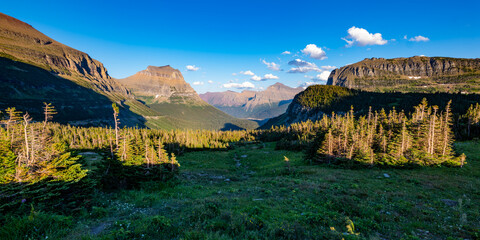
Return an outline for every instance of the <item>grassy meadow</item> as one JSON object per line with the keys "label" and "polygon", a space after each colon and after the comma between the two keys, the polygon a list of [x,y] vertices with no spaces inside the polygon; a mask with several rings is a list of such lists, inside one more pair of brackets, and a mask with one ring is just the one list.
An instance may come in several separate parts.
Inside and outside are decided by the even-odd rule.
{"label": "grassy meadow", "polygon": [[[33,205],[23,205],[24,215],[10,217],[0,229],[0,239],[478,239],[480,235],[480,156],[478,152],[480,141],[468,141],[455,143],[455,149],[466,154],[468,164],[461,168],[448,168],[444,167],[401,169],[364,168],[354,169],[322,164],[312,165],[304,160],[303,153],[275,149],[275,142],[267,143],[237,144],[233,149],[226,151],[208,151],[188,152],[177,158],[182,170],[173,180],[165,182],[147,182],[135,189],[106,192],[95,192],[90,209],[82,208],[69,215],[60,215],[35,210]],[[101,153],[88,152],[84,154],[85,167],[93,170],[106,156]]]}

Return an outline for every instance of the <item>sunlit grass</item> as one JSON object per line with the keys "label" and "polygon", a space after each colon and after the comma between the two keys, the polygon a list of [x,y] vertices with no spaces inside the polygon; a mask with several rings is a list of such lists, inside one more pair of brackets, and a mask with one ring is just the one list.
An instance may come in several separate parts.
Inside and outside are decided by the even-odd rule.
{"label": "sunlit grass", "polygon": [[[251,144],[236,147],[229,151],[212,151],[190,152],[177,158],[182,168],[178,177],[172,181],[159,183],[147,183],[138,189],[96,194],[94,208],[72,219],[73,223],[62,227],[54,236],[68,239],[269,239],[445,239],[449,236],[454,238],[473,239],[479,236],[480,201],[479,194],[480,142],[456,142],[457,152],[466,152],[468,164],[462,168],[368,169],[347,169],[322,165],[311,165],[305,162],[303,152],[275,151],[275,143]],[[289,159],[292,171],[286,171],[285,156]]]}

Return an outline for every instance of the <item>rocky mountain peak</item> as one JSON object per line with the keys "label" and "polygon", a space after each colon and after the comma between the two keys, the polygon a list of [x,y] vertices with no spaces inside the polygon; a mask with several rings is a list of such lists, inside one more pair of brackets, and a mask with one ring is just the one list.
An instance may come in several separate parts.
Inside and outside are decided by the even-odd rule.
{"label": "rocky mountain peak", "polygon": [[122,79],[116,79],[121,83],[131,90],[136,96],[149,102],[150,103],[159,103],[163,102],[176,103],[186,103],[200,105],[206,104],[200,98],[193,88],[184,80],[183,76],[179,70],[167,65],[165,66],[149,66],[144,70],[140,71],[129,77]]}
{"label": "rocky mountain peak", "polygon": [[148,66],[147,69],[140,71],[139,74],[143,74],[149,76],[178,79],[183,79],[183,77],[181,73],[178,69],[175,69],[168,65],[164,66]]}

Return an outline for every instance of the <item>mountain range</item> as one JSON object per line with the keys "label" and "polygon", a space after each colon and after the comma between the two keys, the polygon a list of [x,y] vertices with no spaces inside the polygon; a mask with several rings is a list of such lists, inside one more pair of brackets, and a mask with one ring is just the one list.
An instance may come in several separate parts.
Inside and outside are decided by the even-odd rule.
{"label": "mountain range", "polygon": [[112,124],[112,103],[117,103],[120,107],[120,117],[123,125],[145,127],[173,129],[173,128],[208,129],[253,129],[259,125],[252,121],[238,119],[222,112],[203,101],[184,79],[180,72],[168,66],[162,67],[150,67],[126,79],[113,79],[101,62],[92,58],[87,54],[58,42],[40,32],[28,24],[0,12],[0,84],[0,108],[14,107],[31,115],[36,119],[41,119],[43,102],[50,102],[57,108],[59,113],[54,119],[59,122],[77,125],[92,125],[99,126]]}
{"label": "mountain range", "polygon": [[480,58],[472,59],[440,57],[413,56],[415,57],[386,59],[382,58],[371,58],[333,70],[328,78],[327,85],[333,85],[378,92],[389,92],[393,91],[408,92],[468,92],[472,93],[476,92],[480,92]]}
{"label": "mountain range", "polygon": [[[121,79],[112,78],[102,63],[85,53],[60,43],[38,31],[30,25],[0,12],[0,109],[15,107],[23,112],[28,112],[34,119],[41,120],[43,102],[52,103],[59,111],[54,121],[76,125],[106,126],[112,124],[112,103],[117,103],[120,107],[120,118],[124,126],[132,126],[169,129],[177,128],[226,130],[231,129],[252,129],[260,126],[257,122],[238,118],[246,118],[258,120],[273,118],[264,126],[288,125],[294,122],[319,119],[323,114],[332,110],[341,111],[348,111],[351,105],[358,106],[359,111],[364,112],[367,106],[385,107],[415,105],[421,97],[426,96],[441,105],[449,98],[459,105],[475,102],[480,92],[480,59],[417,56],[406,58],[371,58],[333,70],[328,79],[326,88],[316,86],[307,88],[292,88],[277,82],[263,91],[223,92],[209,92],[199,95],[184,79],[180,71],[169,66],[150,66],[129,77]],[[337,99],[327,106],[323,102],[325,97]],[[344,96],[334,97],[335,93],[346,93],[347,88],[350,93]],[[313,106],[305,105],[305,98]]]}
{"label": "mountain range", "polygon": [[263,91],[255,91],[245,90],[239,93],[234,91],[216,92],[208,92],[200,95],[201,98],[210,104],[223,111],[233,116],[240,118],[265,119],[274,117],[284,113],[294,96],[304,89],[300,87],[296,88],[292,88],[278,82]]}

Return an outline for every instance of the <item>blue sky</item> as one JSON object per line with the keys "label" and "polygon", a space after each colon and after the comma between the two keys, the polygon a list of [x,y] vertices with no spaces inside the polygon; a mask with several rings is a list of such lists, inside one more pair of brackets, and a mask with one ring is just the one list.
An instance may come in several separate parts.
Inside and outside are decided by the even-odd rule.
{"label": "blue sky", "polygon": [[[40,31],[60,42],[85,52],[104,63],[112,77],[123,78],[144,69],[149,65],[159,66],[169,65],[182,71],[185,78],[198,92],[231,90],[240,91],[248,87],[258,90],[278,82],[294,87],[309,83],[322,83],[332,66],[339,67],[371,57],[408,57],[416,55],[480,58],[480,21],[478,17],[479,1],[307,1],[300,0],[296,1],[143,1],[32,1],[16,0],[0,2],[0,11],[30,24]],[[187,70],[188,65],[192,71]]]}

